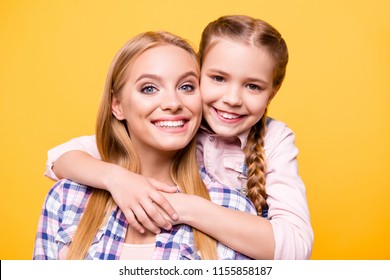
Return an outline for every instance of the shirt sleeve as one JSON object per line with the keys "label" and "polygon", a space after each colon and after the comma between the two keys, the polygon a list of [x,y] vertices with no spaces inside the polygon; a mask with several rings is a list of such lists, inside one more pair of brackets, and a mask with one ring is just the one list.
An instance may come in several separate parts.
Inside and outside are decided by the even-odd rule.
{"label": "shirt sleeve", "polygon": [[34,245],[33,260],[44,260],[57,259],[59,258],[58,251],[58,247],[56,243],[56,236],[58,231],[61,226],[62,214],[62,197],[61,193],[62,185],[62,181],[58,181],[52,188],[49,192],[46,198],[43,206],[38,224],[38,228]]}
{"label": "shirt sleeve", "polygon": [[266,187],[268,196],[267,201],[269,207],[268,216],[273,228],[275,240],[275,259],[309,259],[311,255],[313,240],[313,234],[306,196],[305,186],[298,173],[298,167],[297,160],[298,150],[295,144],[295,134],[284,123],[274,120],[270,122],[267,133],[265,152],[267,155],[267,164]]}
{"label": "shirt sleeve", "polygon": [[60,156],[69,151],[76,150],[84,151],[93,157],[100,160],[101,158],[96,145],[96,139],[94,135],[90,136],[84,136],[72,139],[65,143],[59,145],[53,148],[48,151],[48,158],[46,164],[46,169],[44,175],[51,179],[56,181],[59,180],[54,173],[52,169],[54,163]]}

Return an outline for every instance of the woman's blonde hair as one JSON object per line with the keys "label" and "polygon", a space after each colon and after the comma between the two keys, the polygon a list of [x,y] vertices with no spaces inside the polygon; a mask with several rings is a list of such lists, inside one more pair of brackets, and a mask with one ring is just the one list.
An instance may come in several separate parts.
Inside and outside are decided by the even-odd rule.
{"label": "woman's blonde hair", "polygon": [[[273,59],[274,63],[273,87],[275,94],[280,87],[284,79],[289,56],[287,46],[280,33],[276,29],[266,22],[247,16],[234,15],[230,16],[223,16],[208,24],[202,34],[199,50],[199,57],[201,66],[210,49],[222,38],[232,40],[239,43],[250,46],[256,46],[266,50]],[[248,182],[247,181],[248,196],[254,204],[259,215],[267,208],[266,199],[265,180],[266,164],[264,150],[264,140],[266,132],[267,114],[267,108],[264,114],[260,120],[251,128],[244,151],[246,159]]]}
{"label": "woman's blonde hair", "polygon": [[[163,45],[173,45],[184,49],[194,60],[199,69],[198,59],[196,53],[188,42],[177,36],[167,32],[147,32],[136,36],[125,44],[118,52],[112,62],[107,76],[104,90],[99,108],[96,126],[96,140],[98,149],[103,161],[117,164],[135,173],[140,173],[140,164],[139,159],[128,132],[125,121],[120,121],[114,117],[111,107],[113,96],[117,96],[126,82],[129,70],[137,58],[148,49]],[[71,244],[68,253],[68,259],[84,259],[99,228],[103,223],[107,211],[113,204],[113,200],[109,192],[99,189],[94,189]],[[171,170],[171,177],[184,193],[197,195],[210,200],[209,193],[201,178],[196,158],[196,143],[194,138],[185,148],[179,151],[175,157]],[[200,251],[202,259],[217,259],[216,242],[213,238],[193,228],[195,248]]]}

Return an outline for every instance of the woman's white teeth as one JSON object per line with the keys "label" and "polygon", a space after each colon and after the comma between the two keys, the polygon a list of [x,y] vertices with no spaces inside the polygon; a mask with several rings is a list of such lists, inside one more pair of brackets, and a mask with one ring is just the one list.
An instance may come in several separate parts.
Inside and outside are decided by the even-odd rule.
{"label": "woman's white teeth", "polygon": [[221,111],[217,111],[219,115],[220,115],[224,118],[229,119],[235,119],[239,118],[239,115],[229,113]]}
{"label": "woman's white teeth", "polygon": [[155,122],[155,125],[159,127],[170,127],[174,128],[176,127],[180,127],[184,126],[184,120],[180,120],[178,121],[159,121]]}

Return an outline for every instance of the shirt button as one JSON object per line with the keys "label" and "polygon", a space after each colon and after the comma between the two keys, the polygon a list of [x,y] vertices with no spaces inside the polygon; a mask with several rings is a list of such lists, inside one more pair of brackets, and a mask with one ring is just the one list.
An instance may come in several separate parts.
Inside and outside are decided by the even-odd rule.
{"label": "shirt button", "polygon": [[215,141],[215,137],[214,136],[210,136],[209,139],[210,142],[214,142]]}
{"label": "shirt button", "polygon": [[161,241],[157,241],[156,243],[156,247],[162,247],[162,242]]}

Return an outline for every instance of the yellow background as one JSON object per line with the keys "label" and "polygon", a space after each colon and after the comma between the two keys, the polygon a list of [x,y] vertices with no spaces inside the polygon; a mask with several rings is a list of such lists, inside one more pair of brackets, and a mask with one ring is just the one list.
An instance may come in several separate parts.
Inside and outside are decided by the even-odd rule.
{"label": "yellow background", "polygon": [[282,1],[256,0],[136,1],[124,0],[96,1],[90,0],[42,1],[1,0],[0,5],[0,119],[1,123],[0,152],[1,165],[0,202],[1,221],[0,240],[0,259],[31,259],[38,218],[44,198],[52,183],[43,174],[48,149],[73,137],[94,133],[95,115],[109,63],[120,46],[135,34],[149,30],[168,30],[198,44],[201,32],[208,22],[226,14],[246,14],[267,20],[282,33],[288,44],[291,57],[285,82],[271,105],[270,115],[285,122],[295,131],[300,152],[299,158],[300,172],[307,186],[307,194],[315,236],[312,259],[390,259],[390,150],[389,146],[390,128],[390,19],[390,2],[386,0],[356,1],[329,0],[325,1]]}

